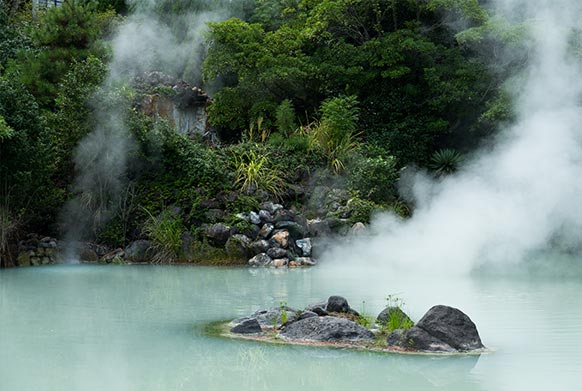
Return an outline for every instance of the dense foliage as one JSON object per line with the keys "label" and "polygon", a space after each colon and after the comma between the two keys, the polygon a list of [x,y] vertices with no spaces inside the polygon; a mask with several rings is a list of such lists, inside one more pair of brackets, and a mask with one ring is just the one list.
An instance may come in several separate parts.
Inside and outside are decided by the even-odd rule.
{"label": "dense foliage", "polygon": [[360,104],[361,112],[358,126],[364,140],[381,145],[403,165],[412,163],[426,165],[435,151],[444,148],[470,149],[492,128],[479,120],[500,90],[484,59],[458,43],[454,31],[447,23],[445,9],[454,11],[470,26],[484,21],[488,14],[474,1],[432,1],[428,2],[383,0],[260,1],[249,21],[234,19],[211,25],[210,47],[204,70],[207,80],[219,79],[225,87],[217,93],[211,111],[213,124],[227,134],[234,136],[258,118],[263,118],[266,124],[276,121],[276,107],[286,100],[291,101],[297,113],[315,117],[325,101],[343,95],[354,96]]}
{"label": "dense foliage", "polygon": [[[118,102],[106,94],[123,95],[125,124],[136,147],[129,151],[130,162],[115,212],[107,224],[94,231],[97,240],[117,247],[142,236],[151,236],[161,253],[176,258],[182,232],[188,231],[196,240],[201,224],[230,220],[234,214],[256,208],[261,200],[272,199],[301,208],[310,203],[311,187],[331,183],[343,189],[349,201],[338,215],[367,222],[375,208],[390,208],[405,216],[410,210],[398,199],[397,184],[401,167],[415,164],[443,176],[455,171],[463,153],[470,151],[495,130],[497,123],[511,118],[509,100],[503,89],[507,68],[490,66],[494,43],[519,41],[521,30],[492,17],[478,0],[248,0],[239,2],[210,0],[145,2],[66,0],[61,7],[31,11],[31,1],[5,1],[0,3],[0,181],[2,228],[58,234],[60,208],[72,197],[75,172],[73,161],[75,147],[100,122],[94,108],[104,102]],[[145,12],[144,7],[175,32],[177,43],[189,43],[188,26],[200,12],[237,16],[209,24],[203,77],[214,92],[212,104],[208,108],[209,119],[223,143],[218,147],[177,133],[168,121],[138,111],[140,94],[131,83],[102,89],[111,55],[108,41],[129,12]],[[172,96],[172,88],[161,87],[153,92]]]}

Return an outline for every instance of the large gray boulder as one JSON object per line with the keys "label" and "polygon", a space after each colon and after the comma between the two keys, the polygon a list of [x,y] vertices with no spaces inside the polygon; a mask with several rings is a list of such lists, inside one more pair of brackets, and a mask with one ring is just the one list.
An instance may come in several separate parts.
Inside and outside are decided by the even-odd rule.
{"label": "large gray boulder", "polygon": [[296,243],[297,247],[301,250],[301,255],[304,257],[311,257],[312,253],[312,243],[311,238],[305,238],[303,239],[297,240]]}
{"label": "large gray boulder", "polygon": [[285,306],[275,307],[269,309],[259,310],[252,316],[257,319],[261,326],[270,326],[278,328],[284,323],[291,322],[295,320],[298,317],[299,311],[295,309]]}
{"label": "large gray boulder", "polygon": [[133,242],[124,249],[125,255],[125,260],[129,262],[139,263],[143,262],[147,262],[151,260],[151,242],[146,240],[138,240]]}
{"label": "large gray boulder", "polygon": [[459,351],[469,351],[484,348],[475,325],[468,316],[461,311],[452,307],[442,305],[438,305],[431,308],[419,321],[416,326],[422,329],[431,335],[446,343]]}
{"label": "large gray boulder", "polygon": [[251,241],[247,236],[241,234],[237,234],[231,236],[228,240],[225,245],[225,250],[227,254],[231,259],[243,260],[247,260],[251,253],[250,247]]}
{"label": "large gray boulder", "polygon": [[391,333],[387,338],[387,345],[389,346],[401,348],[405,350],[428,352],[447,352],[451,353],[456,351],[454,348],[441,340],[431,335],[419,327],[413,327],[405,330],[399,329]]}
{"label": "large gray boulder", "polygon": [[225,245],[229,238],[231,234],[231,228],[221,223],[217,223],[206,227],[205,232],[206,236],[213,245],[217,247],[221,247]]}
{"label": "large gray boulder", "polygon": [[356,341],[372,340],[376,337],[371,331],[356,323],[347,319],[327,316],[312,316],[289,324],[279,335],[283,338],[291,340],[323,341],[327,342]]}
{"label": "large gray boulder", "polygon": [[270,245],[268,241],[264,240],[258,240],[252,243],[251,242],[250,248],[251,252],[255,255],[262,253],[266,253],[270,247]]}

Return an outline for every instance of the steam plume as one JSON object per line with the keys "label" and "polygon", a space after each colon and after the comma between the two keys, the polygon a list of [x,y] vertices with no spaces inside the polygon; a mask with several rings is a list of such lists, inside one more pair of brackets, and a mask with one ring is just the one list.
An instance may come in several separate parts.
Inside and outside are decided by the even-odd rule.
{"label": "steam plume", "polygon": [[341,259],[344,264],[363,262],[381,265],[394,269],[450,273],[467,273],[483,264],[520,262],[537,252],[559,246],[571,249],[582,244],[582,179],[582,112],[581,108],[582,82],[580,61],[573,56],[572,41],[582,26],[582,6],[577,0],[499,0],[497,8],[511,19],[530,18],[532,43],[530,63],[526,72],[526,82],[516,102],[518,118],[514,125],[504,131],[497,141],[496,147],[474,158],[456,175],[439,182],[419,174],[414,178],[412,189],[417,206],[413,219],[401,221],[392,216],[381,216],[372,225],[372,237],[350,246],[340,248],[330,254],[329,259]]}
{"label": "steam plume", "polygon": [[[79,143],[74,154],[74,161],[78,174],[73,188],[77,196],[66,204],[63,216],[63,223],[66,230],[65,239],[71,243],[88,238],[116,213],[121,192],[126,185],[126,173],[128,165],[128,154],[136,146],[127,128],[125,114],[128,108],[119,104],[120,88],[145,71],[157,70],[193,82],[199,82],[201,59],[204,51],[203,34],[208,22],[229,18],[232,8],[229,1],[205,2],[205,11],[175,15],[156,12],[158,2],[150,0],[130,0],[135,10],[121,25],[112,40],[113,58],[109,66],[108,76],[102,88],[101,99],[95,99],[94,110],[96,125],[93,131]],[[75,259],[75,249],[71,248],[69,259]],[[179,29],[174,26],[184,27]]]}

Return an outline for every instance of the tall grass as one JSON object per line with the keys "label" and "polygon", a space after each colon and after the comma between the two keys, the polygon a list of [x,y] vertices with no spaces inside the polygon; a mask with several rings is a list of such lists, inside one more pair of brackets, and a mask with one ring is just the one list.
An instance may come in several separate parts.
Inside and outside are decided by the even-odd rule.
{"label": "tall grass", "polygon": [[235,155],[234,160],[236,172],[235,184],[244,192],[249,194],[259,190],[266,191],[276,198],[280,199],[285,187],[285,183],[283,179],[283,173],[279,170],[273,167],[268,154],[250,150],[244,152],[240,155]]}
{"label": "tall grass", "polygon": [[169,211],[164,211],[157,217],[146,209],[144,209],[148,217],[143,229],[144,234],[149,238],[152,244],[152,249],[153,253],[152,258],[152,263],[172,263],[178,260],[182,249],[182,243],[181,236],[183,232],[183,225],[179,218]]}

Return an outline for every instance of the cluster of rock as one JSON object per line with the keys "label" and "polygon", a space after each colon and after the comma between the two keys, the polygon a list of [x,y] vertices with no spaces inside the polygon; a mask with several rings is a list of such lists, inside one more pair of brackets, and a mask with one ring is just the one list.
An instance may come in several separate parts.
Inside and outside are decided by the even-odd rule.
{"label": "cluster of rock", "polygon": [[[276,331],[276,338],[291,342],[313,342],[358,343],[375,342],[381,338],[384,349],[392,351],[438,353],[463,353],[479,351],[484,348],[475,325],[466,314],[455,308],[439,305],[432,307],[415,326],[410,319],[399,307],[388,307],[379,314],[374,329],[368,329],[357,322],[363,318],[350,307],[346,299],[340,296],[331,296],[328,301],[309,305],[303,311],[284,306],[258,311],[247,317],[231,321],[231,334],[261,336],[268,332]],[[384,341],[383,330],[394,315],[398,319],[397,327],[404,327],[391,331]],[[369,345],[378,348],[378,343]]]}
{"label": "cluster of rock", "polygon": [[[317,255],[326,251],[325,246],[329,241],[319,239],[338,235],[348,239],[352,236],[362,234],[366,229],[362,223],[353,224],[347,213],[339,213],[350,205],[348,194],[339,190],[316,186],[317,192],[313,206],[320,217],[308,220],[301,211],[270,201],[261,203],[256,210],[234,216],[228,212],[230,204],[236,203],[241,194],[235,192],[221,192],[212,199],[202,201],[199,206],[204,213],[202,217],[188,218],[187,225],[200,228],[195,235],[186,231],[181,236],[182,246],[178,261],[182,263],[192,263],[217,260],[229,263],[244,263],[251,266],[282,267],[316,266]],[[88,263],[148,263],[154,261],[155,251],[150,241],[141,239],[131,242],[124,248],[113,248],[95,243],[66,243],[31,233],[14,251],[17,266],[42,265],[63,262],[66,257]],[[303,189],[296,186],[288,197],[304,197]],[[174,206],[171,212],[177,215],[183,213],[180,207]],[[269,199],[266,194],[262,200]]]}
{"label": "cluster of rock", "polygon": [[90,243],[83,243],[78,250],[80,261],[90,263],[149,263],[152,259],[151,242],[146,240],[138,240],[131,243],[124,248],[120,248],[112,250],[106,247],[97,245]]}
{"label": "cluster of rock", "polygon": [[49,237],[39,237],[38,235],[30,234],[26,239],[19,242],[18,247],[17,265],[22,267],[31,266],[39,266],[57,263],[59,260],[59,256],[60,252],[59,243],[56,239]]}
{"label": "cluster of rock", "polygon": [[264,202],[259,211],[252,211],[247,214],[238,214],[238,218],[247,223],[245,230],[236,230],[222,223],[213,224],[206,227],[205,232],[206,238],[215,246],[223,246],[230,257],[248,259],[248,265],[253,266],[293,267],[304,266],[312,266],[317,263],[313,258],[313,244],[308,220],[303,216],[286,209],[282,205],[271,202]]}

